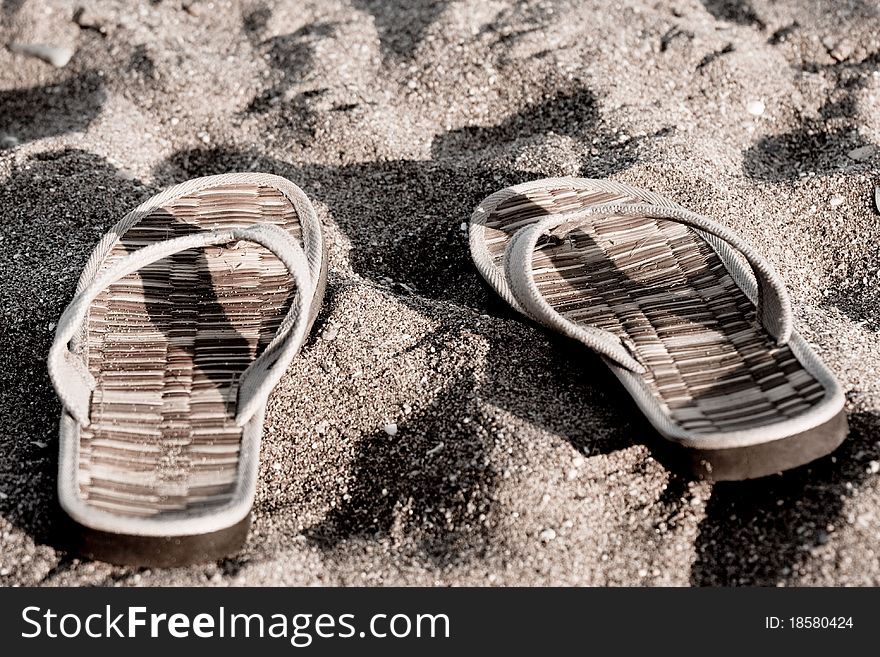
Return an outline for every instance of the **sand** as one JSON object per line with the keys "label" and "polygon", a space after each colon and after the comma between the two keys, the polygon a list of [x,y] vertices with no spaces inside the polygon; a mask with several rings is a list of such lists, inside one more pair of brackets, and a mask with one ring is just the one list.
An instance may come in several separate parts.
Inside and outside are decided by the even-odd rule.
{"label": "sand", "polygon": [[[880,171],[880,9],[870,0],[642,0],[590,2],[179,2],[93,2],[74,20],[77,2],[3,0],[2,43],[42,43],[75,51],[65,67],[0,49],[0,172],[0,583],[8,585],[294,585],[880,585],[880,220],[873,198]],[[43,365],[54,327],[94,242],[127,211],[165,186],[197,175],[254,169],[288,176],[312,197],[331,241],[329,290],[313,336],[270,400],[252,533],[242,553],[216,563],[170,570],[125,568],[78,560],[62,552],[55,484],[59,408]],[[650,188],[738,230],[775,264],[792,294],[798,329],[816,348],[846,388],[852,435],[834,456],[781,476],[733,485],[689,481],[665,470],[641,443],[650,429],[598,358],[521,320],[484,286],[469,258],[463,224],[479,199],[508,184],[558,175],[606,177]]]}

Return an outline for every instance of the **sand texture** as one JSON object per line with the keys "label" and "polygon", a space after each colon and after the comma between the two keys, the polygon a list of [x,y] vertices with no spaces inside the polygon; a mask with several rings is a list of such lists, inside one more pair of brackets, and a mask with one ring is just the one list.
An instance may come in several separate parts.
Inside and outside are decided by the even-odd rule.
{"label": "sand texture", "polygon": [[[880,220],[873,195],[880,176],[880,6],[872,0],[679,0],[475,2],[351,0],[287,2],[2,0],[0,15],[0,241],[0,585],[322,584],[377,585],[880,585]],[[312,198],[331,244],[328,292],[312,336],[269,402],[253,528],[244,551],[218,563],[169,570],[122,568],[64,554],[55,493],[59,407],[44,362],[57,320],[95,241],[127,211],[167,185],[200,175],[238,170],[266,171],[291,178]],[[734,484],[696,483],[667,472],[641,443],[650,429],[599,358],[522,320],[484,285],[469,258],[464,224],[479,199],[508,184],[561,175],[608,177],[654,190],[730,226],[759,248],[787,281],[800,333],[814,345],[846,389],[852,434],[834,456],[781,476]],[[21,43],[53,46],[40,57],[21,52]]]}

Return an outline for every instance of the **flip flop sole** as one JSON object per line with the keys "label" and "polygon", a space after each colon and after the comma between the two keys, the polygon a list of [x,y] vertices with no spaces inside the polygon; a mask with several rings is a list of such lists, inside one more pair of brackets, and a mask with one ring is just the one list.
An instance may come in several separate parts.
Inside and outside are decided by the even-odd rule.
{"label": "flip flop sole", "polygon": [[68,517],[67,528],[68,541],[65,547],[71,551],[86,558],[118,565],[128,565],[148,567],[176,567],[215,561],[238,552],[245,543],[251,523],[251,516],[249,513],[245,518],[230,526],[213,532],[176,536],[141,536],[100,531],[78,523]]}
{"label": "flip flop sole", "polygon": [[758,478],[777,474],[806,465],[830,454],[840,446],[848,434],[847,414],[841,410],[832,419],[813,428],[778,440],[738,448],[720,449],[707,449],[689,448],[663,438],[660,434],[650,437],[647,443],[656,459],[666,467],[671,470],[693,478],[715,481],[734,481]]}

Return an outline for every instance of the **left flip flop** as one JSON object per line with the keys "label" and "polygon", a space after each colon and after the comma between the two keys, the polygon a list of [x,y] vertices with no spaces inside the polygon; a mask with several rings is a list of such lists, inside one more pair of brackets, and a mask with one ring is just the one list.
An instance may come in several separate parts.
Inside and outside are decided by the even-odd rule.
{"label": "left flip flop", "polygon": [[74,549],[85,556],[115,563],[167,566],[214,560],[236,551],[246,539],[256,487],[263,421],[268,397],[304,343],[320,307],[326,280],[326,254],[320,221],[304,191],[284,178],[262,173],[235,173],[194,179],[161,192],[128,214],[101,239],[85,266],[74,299],[61,316],[48,360],[50,377],[62,404],[58,489],[61,506],[74,523]]}

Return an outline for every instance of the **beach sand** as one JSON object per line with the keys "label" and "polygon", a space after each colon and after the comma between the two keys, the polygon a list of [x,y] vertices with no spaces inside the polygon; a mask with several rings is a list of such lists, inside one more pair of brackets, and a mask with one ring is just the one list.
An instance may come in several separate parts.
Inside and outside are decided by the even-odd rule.
{"label": "beach sand", "polygon": [[[232,2],[220,1],[89,2],[3,0],[2,43],[43,43],[75,52],[65,67],[0,48],[0,304],[0,584],[11,585],[540,585],[879,585],[880,574],[880,218],[873,199],[880,171],[880,18],[878,4],[868,0],[643,0],[587,2]],[[252,532],[243,551],[217,563],[175,569],[136,569],[79,560],[64,552],[55,490],[59,407],[44,364],[57,320],[95,241],[127,211],[167,185],[200,175],[238,170],[264,171],[287,176],[311,196],[331,243],[328,294],[312,336],[269,402]],[[599,358],[522,320],[484,285],[469,258],[464,224],[479,199],[511,183],[561,175],[607,177],[648,188],[736,229],[773,263],[791,291],[798,329],[814,346],[847,390],[851,435],[834,456],[780,476],[729,485],[690,481],[665,470],[642,443],[651,430]]]}

